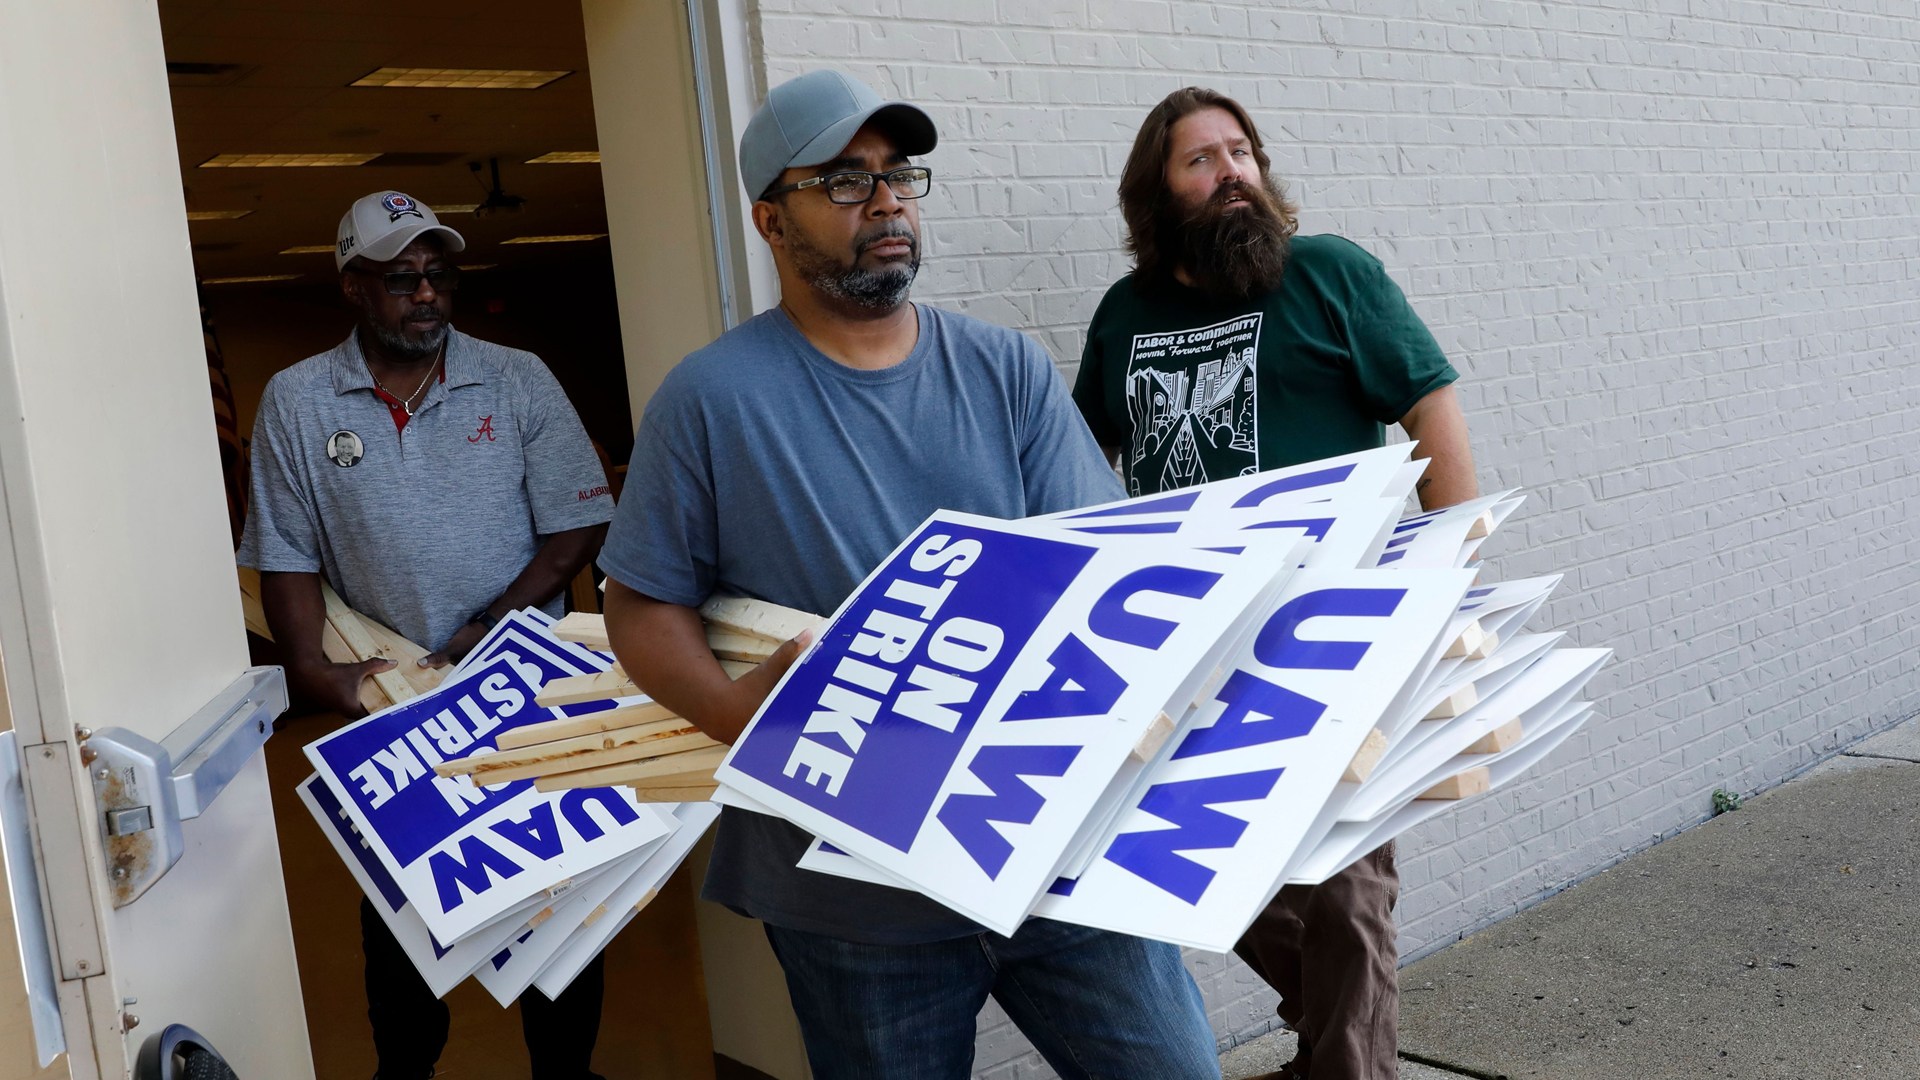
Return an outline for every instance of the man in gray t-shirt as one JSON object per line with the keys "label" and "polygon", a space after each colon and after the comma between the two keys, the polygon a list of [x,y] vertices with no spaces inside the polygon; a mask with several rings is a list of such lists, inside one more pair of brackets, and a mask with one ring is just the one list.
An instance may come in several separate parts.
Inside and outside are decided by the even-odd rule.
{"label": "man in gray t-shirt", "polygon": [[[934,148],[933,124],[916,107],[889,103],[839,72],[819,71],[774,88],[744,135],[740,158],[757,225],[779,268],[783,302],[683,360],[651,399],[638,430],[631,471],[599,564],[608,573],[607,628],[624,669],[654,698],[722,741],[734,740],[805,642],[789,642],[769,662],[731,682],[707,646],[696,607],[714,592],[741,594],[828,615],[929,512],[944,508],[1012,519],[1117,499],[1123,494],[1042,349],[1021,334],[906,300],[920,260],[916,205],[932,178],[907,158]],[[1063,1076],[1218,1077],[1218,1064],[1198,993],[1172,946],[1043,919],[1030,920],[1011,938],[990,933],[921,894],[797,869],[810,837],[786,821],[729,807],[723,813],[703,895],[762,921],[787,977],[816,1080],[967,1076],[978,1008],[993,995]]]}

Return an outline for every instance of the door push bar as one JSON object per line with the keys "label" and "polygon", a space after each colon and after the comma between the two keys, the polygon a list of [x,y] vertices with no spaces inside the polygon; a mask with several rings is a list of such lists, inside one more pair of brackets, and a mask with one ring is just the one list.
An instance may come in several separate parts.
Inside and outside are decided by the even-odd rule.
{"label": "door push bar", "polygon": [[86,734],[83,755],[98,805],[111,896],[115,909],[134,902],[181,858],[183,851],[182,821],[200,816],[271,735],[273,722],[289,706],[284,670],[279,666],[252,667],[158,744],[118,726]]}

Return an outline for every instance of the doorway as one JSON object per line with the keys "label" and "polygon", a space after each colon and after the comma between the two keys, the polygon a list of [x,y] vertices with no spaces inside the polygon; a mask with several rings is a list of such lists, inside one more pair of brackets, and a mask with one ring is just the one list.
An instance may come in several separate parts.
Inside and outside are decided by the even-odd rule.
{"label": "doorway", "polygon": [[[333,257],[336,222],[355,198],[394,189],[423,202],[467,241],[452,323],[466,334],[537,354],[555,374],[610,469],[623,470],[631,448],[634,408],[629,382],[634,341],[622,333],[623,297],[602,163],[586,22],[581,6],[516,0],[474,0],[453,16],[303,0],[267,4],[201,0],[161,0],[159,8],[194,265],[232,502],[244,502],[247,439],[262,392],[273,373],[341,343],[354,322],[340,295]],[[362,976],[357,887],[293,792],[310,770],[300,749],[340,720],[294,710],[266,750],[314,1073],[322,1080],[361,1080],[375,1068]],[[692,880],[686,868],[607,950],[606,998],[594,1066],[606,1079],[714,1076]],[[470,979],[448,995],[453,1025],[438,1075],[485,1080],[523,1077],[528,1069],[516,1006],[504,1011]],[[683,252],[680,273],[698,291],[712,257]],[[275,662],[268,644],[252,637],[257,662]]]}

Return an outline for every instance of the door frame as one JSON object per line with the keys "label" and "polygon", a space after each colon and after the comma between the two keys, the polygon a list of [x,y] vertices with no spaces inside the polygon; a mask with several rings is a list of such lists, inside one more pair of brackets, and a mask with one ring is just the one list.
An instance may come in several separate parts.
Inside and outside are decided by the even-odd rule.
{"label": "door frame", "polygon": [[[654,389],[679,360],[742,321],[778,303],[778,281],[768,248],[757,236],[738,175],[735,149],[761,95],[745,0],[582,0],[632,417],[638,422]],[[781,1080],[804,1080],[811,1075],[784,976],[759,925],[711,902],[700,901],[697,918],[714,1052]],[[703,878],[710,838],[687,861],[693,876]]]}
{"label": "door frame", "polygon": [[[0,690],[25,757],[43,751],[55,765],[22,771],[31,804],[38,872],[71,1075],[79,1080],[126,1078],[138,1043],[175,1017],[157,1013],[138,1031],[114,947],[127,919],[113,910],[80,727],[124,724],[138,710],[148,725],[178,725],[246,666],[238,588],[203,596],[191,592],[190,581],[228,581],[232,565],[210,398],[199,381],[204,361],[157,4],[138,0],[0,1],[0,204],[21,208],[0,221],[0,622]],[[611,229],[635,418],[666,368],[722,331],[777,302],[777,279],[737,181],[734,148],[762,92],[744,0],[681,0],[676,6],[683,60],[676,70],[696,89],[692,111],[694,242],[674,249],[697,254],[704,297],[705,320],[656,304],[667,282],[637,247],[658,222],[643,216]],[[100,498],[133,507],[157,479],[176,499],[166,527],[186,564],[171,585],[157,575],[135,580],[76,507],[75,488],[97,485]],[[279,947],[255,962],[292,981],[292,1023],[272,1024],[282,1076],[312,1073],[275,846],[269,883],[281,925]],[[93,482],[68,460],[85,439],[154,422],[166,451],[108,478]],[[629,72],[606,63],[594,71],[606,190],[657,165],[607,122],[633,109],[600,102]],[[173,645],[114,624],[117,602],[152,620],[157,605],[173,613]],[[70,377],[71,399],[56,394],[59,375],[92,366],[130,390],[115,397]],[[594,14],[625,15],[655,5],[644,0],[584,0],[592,53]],[[273,828],[262,768],[252,787],[238,781],[227,799],[266,803],[265,828]],[[682,313],[670,333],[650,334],[641,324],[648,307]],[[92,543],[107,555],[91,567],[75,567],[74,548]],[[75,315],[104,303],[118,316],[84,323]],[[703,953],[738,955],[738,935],[733,936]],[[65,339],[45,318],[71,318]],[[138,544],[118,554],[136,562]]]}

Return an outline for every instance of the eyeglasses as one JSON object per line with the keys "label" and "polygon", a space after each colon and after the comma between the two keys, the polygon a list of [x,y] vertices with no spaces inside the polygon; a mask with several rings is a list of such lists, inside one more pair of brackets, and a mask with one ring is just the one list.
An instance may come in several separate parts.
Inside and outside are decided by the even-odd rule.
{"label": "eyeglasses", "polygon": [[406,271],[383,274],[355,266],[355,272],[381,278],[387,293],[396,296],[410,296],[417,292],[423,279],[437,292],[453,292],[459,287],[461,275],[457,268],[445,268],[424,272]]}
{"label": "eyeglasses", "polygon": [[913,165],[878,174],[864,171],[846,171],[830,173],[768,190],[763,197],[769,197],[823,184],[830,200],[837,204],[862,204],[869,201],[877,190],[876,180],[885,180],[896,199],[917,199],[929,194],[931,183],[931,169]]}

